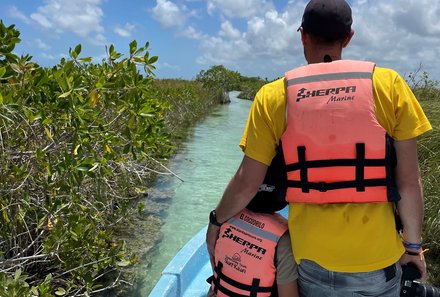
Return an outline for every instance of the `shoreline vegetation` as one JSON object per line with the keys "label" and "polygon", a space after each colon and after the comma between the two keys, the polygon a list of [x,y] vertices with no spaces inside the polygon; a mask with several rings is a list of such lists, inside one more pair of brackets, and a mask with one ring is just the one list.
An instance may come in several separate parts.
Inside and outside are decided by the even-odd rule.
{"label": "shoreline vegetation", "polygon": [[[0,19],[0,283],[0,296],[116,296],[134,289],[142,279],[135,272],[140,261],[148,261],[149,252],[160,237],[159,230],[162,223],[157,213],[166,209],[168,201],[148,202],[149,185],[160,175],[177,176],[165,166],[187,136],[187,131],[212,111],[219,104],[228,104],[228,91],[240,90],[239,99],[253,100],[255,93],[268,79],[245,77],[220,65],[201,71],[194,80],[170,79],[155,79],[154,73],[157,56],[151,56],[148,42],[140,46],[133,40],[128,47],[128,54],[119,53],[112,45],[107,48],[107,57],[99,64],[93,64],[90,57],[81,57],[81,44],[69,50],[69,56],[50,68],[41,67],[33,61],[31,55],[19,56],[12,53],[21,35],[14,25],[6,27]],[[431,284],[440,287],[440,199],[439,191],[440,91],[437,82],[431,81],[426,73],[420,74],[420,69],[407,77],[435,130],[420,138],[419,149],[426,205],[423,237],[426,245]],[[139,246],[140,237],[151,239],[149,247]]]}
{"label": "shoreline vegetation", "polygon": [[80,296],[117,294],[131,289],[137,280],[132,268],[145,256],[136,254],[139,250],[135,245],[134,230],[147,230],[142,236],[151,236],[153,245],[161,223],[148,203],[148,187],[158,174],[175,175],[166,168],[166,163],[186,137],[186,131],[220,104],[228,102],[225,93],[239,88],[247,79],[220,66],[201,72],[194,81],[154,79],[156,56],[150,55],[148,42],[139,47],[135,40],[128,44],[128,54],[119,53],[112,44],[106,49],[107,57],[98,64],[93,64],[91,57],[81,57],[81,44],[69,49],[68,56],[52,67],[42,67],[32,61],[31,55],[17,56],[13,50],[20,41],[20,33],[14,25],[6,26],[0,20],[0,279],[0,296]]}

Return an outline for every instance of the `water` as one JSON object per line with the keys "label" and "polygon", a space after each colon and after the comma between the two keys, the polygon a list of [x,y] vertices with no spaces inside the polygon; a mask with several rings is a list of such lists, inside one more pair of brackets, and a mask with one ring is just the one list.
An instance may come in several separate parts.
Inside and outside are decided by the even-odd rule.
{"label": "water", "polygon": [[207,224],[210,210],[216,206],[227,184],[241,161],[243,154],[238,145],[243,132],[249,109],[252,101],[237,99],[238,92],[230,92],[231,104],[220,106],[202,122],[195,127],[192,135],[188,139],[179,152],[167,166],[184,181],[183,182],[175,177],[162,178],[154,185],[154,189],[171,197],[171,205],[163,215],[164,223],[161,229],[163,238],[157,247],[151,266],[147,267],[147,275],[143,286],[140,290],[139,296],[147,296],[158,280],[163,269],[185,243],[203,227]]}

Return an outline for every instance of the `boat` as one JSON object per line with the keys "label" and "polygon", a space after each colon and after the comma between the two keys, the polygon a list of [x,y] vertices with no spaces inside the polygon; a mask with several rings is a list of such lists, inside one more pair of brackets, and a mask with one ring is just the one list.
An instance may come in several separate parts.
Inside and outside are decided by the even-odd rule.
{"label": "boat", "polygon": [[[205,297],[209,289],[209,285],[206,279],[212,275],[212,271],[207,250],[205,239],[207,226],[205,226],[183,246],[163,270],[160,278],[149,295],[149,297]],[[288,206],[278,212],[287,218],[287,214]]]}

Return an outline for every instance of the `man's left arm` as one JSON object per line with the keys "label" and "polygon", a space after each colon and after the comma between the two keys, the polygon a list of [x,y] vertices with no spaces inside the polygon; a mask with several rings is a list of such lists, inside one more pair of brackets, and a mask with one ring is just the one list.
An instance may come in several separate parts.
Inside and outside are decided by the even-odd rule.
{"label": "man's left arm", "polygon": [[[420,243],[422,240],[421,236],[424,211],[424,206],[422,186],[417,151],[417,143],[416,138],[405,140],[395,141],[395,145],[397,161],[396,172],[396,179],[397,187],[401,196],[401,200],[397,204],[398,212],[403,224],[403,240],[410,243]],[[402,265],[406,264],[410,262],[416,265],[421,273],[421,279],[425,280],[427,277],[426,263],[423,257],[416,256],[412,255],[404,254],[400,261]],[[406,248],[409,252],[419,253],[420,250]]]}

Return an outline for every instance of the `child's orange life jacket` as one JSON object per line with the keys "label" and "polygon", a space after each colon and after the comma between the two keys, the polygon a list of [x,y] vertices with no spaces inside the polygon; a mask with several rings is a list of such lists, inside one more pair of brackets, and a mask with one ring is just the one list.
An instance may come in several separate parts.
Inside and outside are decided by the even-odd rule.
{"label": "child's orange life jacket", "polygon": [[245,209],[221,225],[219,237],[216,243],[215,252],[215,263],[214,276],[211,283],[212,289],[216,294],[217,297],[240,296],[266,297],[271,296],[275,281],[276,272],[275,261],[276,247],[280,238],[288,229],[287,224],[287,220],[279,214],[271,214],[255,213]]}

